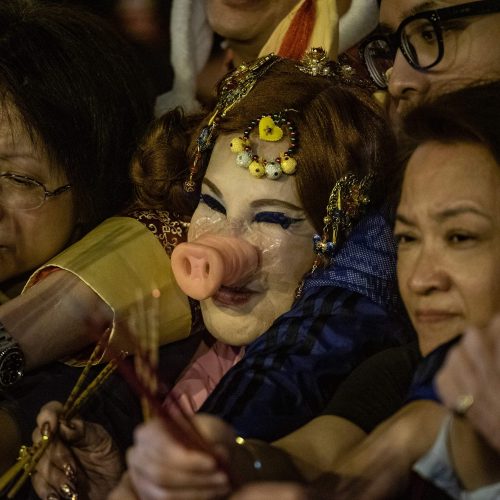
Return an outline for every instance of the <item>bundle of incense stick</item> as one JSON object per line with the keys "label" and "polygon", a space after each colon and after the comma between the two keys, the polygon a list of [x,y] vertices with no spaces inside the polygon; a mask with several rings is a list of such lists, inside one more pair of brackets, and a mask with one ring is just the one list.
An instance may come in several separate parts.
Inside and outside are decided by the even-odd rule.
{"label": "bundle of incense stick", "polygon": [[212,448],[200,434],[189,416],[175,398],[174,404],[177,411],[176,415],[169,413],[162,404],[158,390],[160,386],[160,376],[158,370],[159,328],[159,304],[160,292],[157,288],[152,290],[152,306],[147,310],[144,304],[144,300],[138,291],[133,318],[129,325],[130,331],[134,338],[130,339],[135,348],[134,367],[127,359],[119,363],[119,371],[135,393],[140,398],[143,411],[143,417],[145,421],[155,415],[159,417],[168,431],[178,442],[191,449],[198,449],[215,456]]}
{"label": "bundle of incense stick", "polygon": [[[89,400],[109,377],[117,367],[119,360],[123,358],[122,354],[108,362],[95,379],[84,388],[90,369],[102,354],[103,350],[109,339],[109,332],[106,332],[97,344],[64,405],[60,416],[60,420],[70,420],[76,414],[83,404]],[[42,432],[42,439],[31,447],[21,446],[18,461],[0,477],[0,497],[9,499],[13,499],[28,479],[54,437],[50,432]]]}
{"label": "bundle of incense stick", "polygon": [[[199,432],[192,420],[175,398],[172,398],[177,412],[173,415],[163,405],[158,392],[160,378],[158,370],[159,291],[152,289],[153,305],[150,310],[145,307],[143,298],[138,295],[133,314],[135,318],[129,325],[131,333],[122,332],[121,335],[125,335],[135,354],[134,361],[125,358],[126,353],[116,351],[108,342],[110,332],[100,340],[67,400],[61,418],[68,420],[73,417],[84,402],[89,399],[117,367],[127,383],[141,400],[144,418],[147,419],[154,415],[158,417],[172,437],[185,447],[202,451],[214,457],[223,471],[229,472],[228,464],[222,461],[213,448]],[[22,447],[18,462],[0,478],[0,498],[4,497],[7,486],[14,484],[8,491],[6,498],[12,499],[27,480],[53,438],[53,434],[42,436],[41,441],[31,447]],[[79,395],[90,368],[105,350],[112,359],[86,389]]]}
{"label": "bundle of incense stick", "polygon": [[141,401],[145,421],[153,415],[158,417],[172,437],[185,447],[202,451],[213,456],[222,470],[229,472],[228,464],[223,462],[215,452],[212,445],[202,436],[194,424],[191,416],[187,414],[176,398],[172,398],[176,410],[175,414],[168,411],[161,400],[158,392],[161,378],[158,370],[159,326],[159,303],[160,291],[153,288],[152,295],[153,300],[151,308],[146,309],[143,298],[138,292],[135,311],[135,321],[129,324],[132,338],[128,340],[135,346],[134,364],[124,359],[118,364],[118,369],[125,380]]}
{"label": "bundle of incense stick", "polygon": [[[160,291],[155,288],[152,292],[152,304],[150,309],[146,310],[144,302],[140,292],[136,292],[136,302],[129,326],[131,334],[134,336],[134,343],[137,347],[137,351],[134,357],[134,366],[137,376],[143,385],[156,397],[159,385],[157,377],[154,372],[157,371],[158,361],[159,337],[159,305]],[[153,411],[147,399],[142,395],[141,402],[144,422],[148,420],[153,416]]]}

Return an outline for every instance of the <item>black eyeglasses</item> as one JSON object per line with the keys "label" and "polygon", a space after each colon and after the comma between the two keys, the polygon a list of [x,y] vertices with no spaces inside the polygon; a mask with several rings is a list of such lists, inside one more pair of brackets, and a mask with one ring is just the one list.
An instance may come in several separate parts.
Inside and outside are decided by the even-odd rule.
{"label": "black eyeglasses", "polygon": [[383,89],[388,86],[387,70],[393,66],[397,50],[401,50],[402,54],[410,65],[417,70],[427,70],[435,66],[444,58],[444,34],[449,27],[444,23],[451,20],[469,16],[476,16],[500,12],[500,0],[482,0],[434,10],[425,11],[411,16],[403,20],[395,33],[376,35],[365,40],[360,46],[361,55],[370,74],[376,85]]}
{"label": "black eyeglasses", "polygon": [[12,209],[26,210],[39,208],[48,198],[55,197],[71,189],[71,185],[69,184],[60,187],[53,191],[48,191],[44,185],[38,181],[29,177],[8,172],[0,174],[0,205]]}

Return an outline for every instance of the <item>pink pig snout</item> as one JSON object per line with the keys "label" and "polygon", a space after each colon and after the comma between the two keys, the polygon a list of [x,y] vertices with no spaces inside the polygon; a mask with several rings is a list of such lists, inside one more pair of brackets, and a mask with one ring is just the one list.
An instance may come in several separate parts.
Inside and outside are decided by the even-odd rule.
{"label": "pink pig snout", "polygon": [[174,250],[171,257],[172,268],[176,281],[185,294],[197,300],[202,300],[212,296],[223,286],[235,287],[244,285],[259,267],[259,252],[257,248],[242,238],[225,236],[205,235],[192,242],[179,244]]}

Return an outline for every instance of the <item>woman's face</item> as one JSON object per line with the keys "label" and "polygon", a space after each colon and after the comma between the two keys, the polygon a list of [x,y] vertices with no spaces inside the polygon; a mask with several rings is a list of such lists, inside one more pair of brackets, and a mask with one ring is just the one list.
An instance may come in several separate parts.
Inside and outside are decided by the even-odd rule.
{"label": "woman's face", "polygon": [[[0,283],[35,268],[55,255],[65,247],[74,229],[75,217],[71,190],[52,198],[48,198],[43,205],[35,209],[24,210],[4,207],[1,202],[4,194],[0,191]],[[13,112],[8,117],[4,111],[0,116],[0,174],[13,173],[32,178],[43,184],[48,191],[52,191],[68,183],[67,178],[51,164],[45,152],[33,145],[28,134],[20,124]]]}
{"label": "woman's face", "polygon": [[411,157],[405,174],[395,231],[398,242],[398,279],[402,297],[419,338],[421,350],[425,354],[463,331],[469,325],[484,327],[500,307],[500,167],[486,148],[476,144],[461,143],[444,145],[436,142],[428,142],[420,146]]}
{"label": "woman's face", "polygon": [[[293,301],[296,288],[302,277],[311,267],[314,258],[312,250],[312,237],[315,232],[303,209],[295,188],[295,180],[293,176],[282,175],[279,180],[259,179],[252,177],[247,169],[236,166],[236,155],[230,151],[229,143],[237,134],[219,136],[214,148],[203,183],[201,201],[192,218],[188,239],[192,241],[205,232],[236,236],[246,239],[260,250],[261,263],[258,272],[241,288],[222,287],[212,298],[201,301],[201,308],[205,324],[213,336],[230,345],[246,345],[266,331],[277,317],[289,310]],[[275,158],[288,147],[288,142],[283,139],[277,143],[252,141],[253,152],[264,158]]]}

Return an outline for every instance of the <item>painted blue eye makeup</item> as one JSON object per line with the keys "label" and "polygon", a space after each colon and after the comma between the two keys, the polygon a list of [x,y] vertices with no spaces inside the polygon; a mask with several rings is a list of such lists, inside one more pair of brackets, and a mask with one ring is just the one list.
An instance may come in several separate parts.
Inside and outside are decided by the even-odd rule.
{"label": "painted blue eye makeup", "polygon": [[304,220],[290,217],[280,212],[260,212],[255,215],[254,222],[261,222],[278,224],[284,229],[288,229],[291,225]]}
{"label": "painted blue eye makeup", "polygon": [[225,215],[226,214],[226,210],[224,206],[217,200],[211,196],[207,194],[201,193],[200,196],[200,202],[201,202],[205,203],[208,207],[215,211],[216,211]]}

